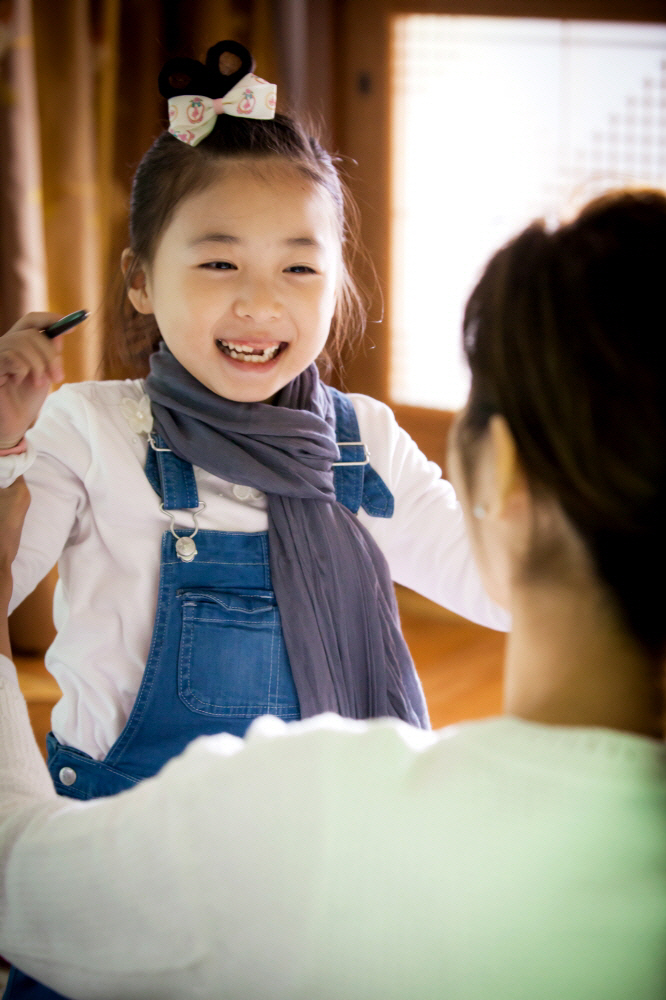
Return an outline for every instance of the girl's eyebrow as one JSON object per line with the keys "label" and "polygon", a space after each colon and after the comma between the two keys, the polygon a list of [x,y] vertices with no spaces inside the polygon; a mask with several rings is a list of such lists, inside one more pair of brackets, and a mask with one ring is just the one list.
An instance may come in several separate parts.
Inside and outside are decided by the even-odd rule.
{"label": "girl's eyebrow", "polygon": [[321,243],[316,238],[308,236],[289,238],[284,241],[284,243],[289,246],[299,246],[315,248],[319,250],[323,248]]}
{"label": "girl's eyebrow", "polygon": [[[228,245],[234,245],[242,243],[242,238],[228,234],[220,233],[207,233],[192,240],[189,245],[192,249],[206,243],[214,243]],[[312,236],[289,237],[283,241],[284,245],[292,247],[304,247],[313,248],[319,250],[323,249],[321,242]]]}
{"label": "girl's eyebrow", "polygon": [[237,244],[241,242],[240,238],[229,234],[217,233],[209,233],[191,240],[188,246],[195,247],[207,243],[220,243],[228,245],[233,244]]}

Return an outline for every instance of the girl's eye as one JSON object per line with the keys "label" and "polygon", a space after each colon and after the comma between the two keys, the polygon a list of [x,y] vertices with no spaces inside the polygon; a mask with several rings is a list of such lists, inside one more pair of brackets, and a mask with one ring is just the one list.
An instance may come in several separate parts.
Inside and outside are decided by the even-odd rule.
{"label": "girl's eye", "polygon": [[302,274],[300,273],[309,274],[315,274],[316,272],[314,269],[306,265],[295,265],[286,269],[288,272],[293,273]]}
{"label": "girl's eye", "polygon": [[230,262],[226,261],[213,261],[202,264],[201,267],[205,269],[220,270],[235,269],[235,265]]}

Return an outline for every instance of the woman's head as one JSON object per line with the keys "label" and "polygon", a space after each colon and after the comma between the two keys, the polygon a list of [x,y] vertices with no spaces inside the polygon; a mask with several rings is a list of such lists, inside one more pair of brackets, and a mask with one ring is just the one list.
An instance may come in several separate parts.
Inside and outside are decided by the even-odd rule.
{"label": "woman's head", "polygon": [[[338,261],[336,298],[328,344],[332,355],[336,355],[346,340],[363,327],[364,315],[362,300],[351,276],[351,260],[357,248],[355,209],[349,198],[332,157],[296,122],[282,113],[266,120],[220,114],[211,133],[196,146],[188,145],[167,132],[161,134],[142,159],[134,178],[130,207],[130,247],[125,256],[125,283],[128,290],[140,282],[142,273],[150,273],[161,240],[176,214],[188,201],[217,186],[228,176],[239,176],[239,166],[251,182],[261,174],[269,184],[286,175],[287,169],[326,206],[331,222],[328,228]],[[140,372],[161,337],[153,316],[141,315],[128,307],[122,320],[125,332],[124,363]]]}
{"label": "woman's head", "polygon": [[[632,634],[653,654],[662,655],[666,642],[666,617],[660,580],[666,556],[664,513],[666,486],[666,297],[663,292],[666,269],[666,198],[658,192],[611,194],[592,203],[572,222],[550,233],[542,224],[532,225],[493,257],[468,302],[464,323],[464,344],[472,375],[470,398],[456,431],[469,496],[475,498],[476,459],[498,414],[515,445],[517,457],[537,509],[557,506],[582,543],[598,576]],[[566,559],[546,517],[533,523],[529,545],[520,570],[523,579],[554,579],[566,573]]]}

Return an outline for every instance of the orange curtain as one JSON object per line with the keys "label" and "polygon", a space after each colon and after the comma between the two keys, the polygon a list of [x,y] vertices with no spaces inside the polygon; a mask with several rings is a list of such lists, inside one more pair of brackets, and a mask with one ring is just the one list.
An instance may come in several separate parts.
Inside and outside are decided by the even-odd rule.
{"label": "orange curtain", "polygon": [[3,331],[27,310],[45,308],[47,299],[38,106],[31,4],[2,1],[0,7],[0,232],[2,250],[0,265],[0,324]]}

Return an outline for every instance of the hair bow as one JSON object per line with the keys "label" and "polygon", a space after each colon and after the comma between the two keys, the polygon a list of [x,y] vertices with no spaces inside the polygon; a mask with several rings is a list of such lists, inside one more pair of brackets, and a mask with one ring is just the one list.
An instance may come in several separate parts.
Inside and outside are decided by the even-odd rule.
{"label": "hair bow", "polygon": [[237,117],[245,117],[259,119],[271,119],[275,116],[276,98],[276,85],[267,82],[252,74],[247,74],[240,83],[223,97],[212,99],[204,95],[182,95],[170,98],[168,102],[170,123],[168,131],[182,141],[194,146],[201,142],[212,130],[218,115],[224,113]]}
{"label": "hair bow", "polygon": [[168,99],[169,117],[169,132],[185,143],[196,147],[213,129],[218,115],[225,113],[233,116],[260,119],[272,119],[275,114],[277,87],[254,74],[254,60],[245,47],[233,41],[222,41],[208,51],[205,65],[193,59],[181,58],[169,60],[160,73],[159,82],[160,93]]}

